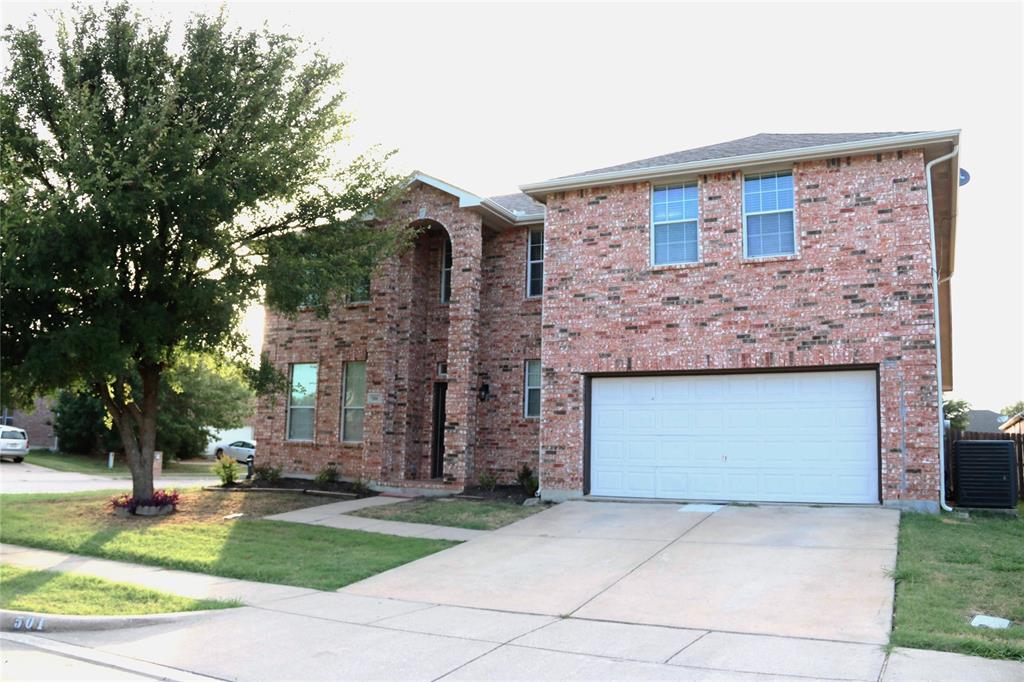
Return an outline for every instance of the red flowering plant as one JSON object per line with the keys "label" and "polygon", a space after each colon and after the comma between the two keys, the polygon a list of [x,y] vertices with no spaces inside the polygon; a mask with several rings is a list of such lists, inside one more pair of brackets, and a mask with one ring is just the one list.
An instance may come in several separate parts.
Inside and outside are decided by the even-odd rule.
{"label": "red flowering plant", "polygon": [[155,490],[152,497],[148,499],[136,499],[128,493],[124,493],[110,499],[110,506],[115,509],[123,509],[134,515],[139,507],[161,507],[169,505],[176,510],[181,496],[177,490],[164,490]]}

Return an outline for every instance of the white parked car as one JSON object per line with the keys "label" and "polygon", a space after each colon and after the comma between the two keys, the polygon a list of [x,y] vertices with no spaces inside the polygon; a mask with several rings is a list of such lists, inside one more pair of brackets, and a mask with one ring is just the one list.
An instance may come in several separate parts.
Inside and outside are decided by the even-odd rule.
{"label": "white parked car", "polygon": [[0,459],[9,458],[17,463],[22,462],[29,450],[27,433],[22,429],[9,426],[2,426],[0,429]]}
{"label": "white parked car", "polygon": [[251,459],[254,459],[256,444],[252,441],[239,440],[226,444],[217,444],[215,451],[215,457],[227,456],[233,458],[238,462],[244,464]]}

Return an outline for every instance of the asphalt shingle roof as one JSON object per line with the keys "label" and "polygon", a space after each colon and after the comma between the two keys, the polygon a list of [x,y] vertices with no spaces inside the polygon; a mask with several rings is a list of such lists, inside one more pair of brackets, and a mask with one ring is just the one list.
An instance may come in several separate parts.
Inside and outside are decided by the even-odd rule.
{"label": "asphalt shingle roof", "polygon": [[869,133],[825,133],[791,134],[764,133],[716,144],[671,153],[608,167],[573,174],[556,179],[576,177],[608,172],[638,170],[698,161],[705,161],[746,155],[800,149],[825,145],[868,140],[911,134],[903,132],[873,132]]}
{"label": "asphalt shingle roof", "polygon": [[520,192],[518,193],[488,197],[490,200],[511,211],[529,215],[538,214],[543,214],[545,209],[543,205],[524,193]]}

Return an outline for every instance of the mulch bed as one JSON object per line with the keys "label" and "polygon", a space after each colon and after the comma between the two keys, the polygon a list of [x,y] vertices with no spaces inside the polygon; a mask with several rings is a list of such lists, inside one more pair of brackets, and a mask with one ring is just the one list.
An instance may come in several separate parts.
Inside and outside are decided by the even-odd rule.
{"label": "mulch bed", "polygon": [[364,488],[356,489],[352,483],[342,480],[326,483],[319,483],[310,479],[281,477],[272,483],[257,479],[243,480],[228,487],[233,489],[244,490],[248,488],[303,491],[307,490],[311,492],[321,491],[347,494],[358,498],[371,497],[379,494],[375,491]]}
{"label": "mulch bed", "polygon": [[528,497],[524,492],[522,487],[518,485],[498,485],[492,490],[476,486],[466,488],[464,492],[454,497],[458,498],[481,499],[496,501],[510,502],[516,504],[522,504]]}

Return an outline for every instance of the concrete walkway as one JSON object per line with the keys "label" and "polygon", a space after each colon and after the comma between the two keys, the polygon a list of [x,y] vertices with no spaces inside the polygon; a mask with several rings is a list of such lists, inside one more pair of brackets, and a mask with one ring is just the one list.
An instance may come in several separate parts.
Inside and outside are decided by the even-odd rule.
{"label": "concrete walkway", "polygon": [[28,679],[43,663],[54,679],[138,679],[118,674],[120,670],[168,680],[226,679],[237,680],[562,680],[571,679],[692,680],[767,682],[825,679],[900,682],[915,680],[969,679],[973,682],[1017,682],[1024,678],[1024,664],[938,652],[897,649],[888,657],[880,645],[636,624],[530,613],[526,601],[516,611],[459,607],[434,603],[326,592],[206,576],[3,545],[0,554],[10,563],[113,578],[191,596],[237,597],[251,606],[214,612],[191,621],[112,631],[17,634],[3,633],[4,679]]}
{"label": "concrete walkway", "polygon": [[408,501],[408,498],[380,495],[354,500],[350,500],[301,509],[264,517],[268,519],[325,526],[329,527],[380,533],[405,537],[467,541],[488,534],[490,531],[484,531],[434,525],[381,520],[352,516],[351,512],[370,507],[388,505]]}
{"label": "concrete walkway", "polygon": [[[7,494],[14,493],[66,493],[102,490],[131,490],[132,478],[125,476],[103,476],[59,471],[24,462],[20,463],[2,462],[0,466],[0,492]],[[194,476],[186,474],[174,474],[158,477],[155,482],[155,487],[184,489],[217,483],[218,479],[212,476]]]}

